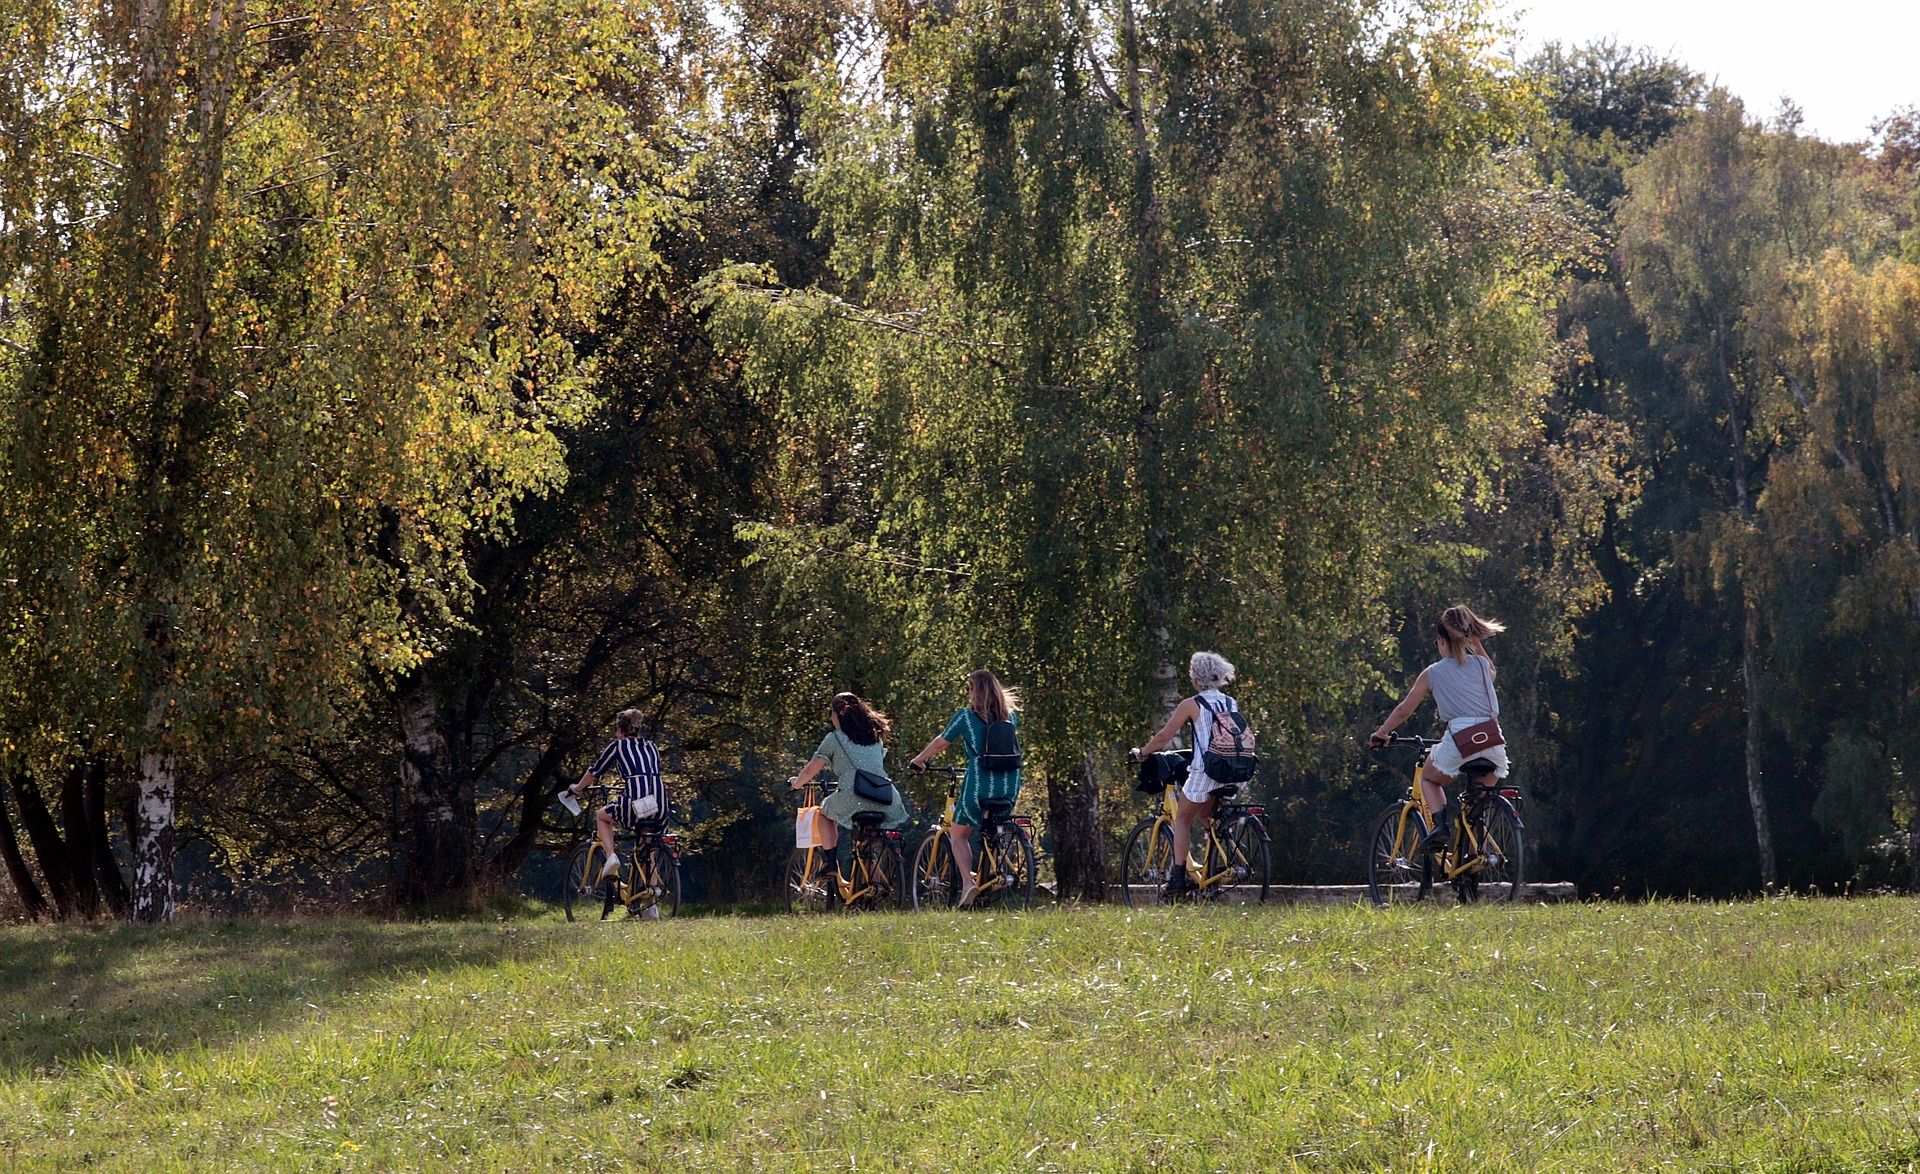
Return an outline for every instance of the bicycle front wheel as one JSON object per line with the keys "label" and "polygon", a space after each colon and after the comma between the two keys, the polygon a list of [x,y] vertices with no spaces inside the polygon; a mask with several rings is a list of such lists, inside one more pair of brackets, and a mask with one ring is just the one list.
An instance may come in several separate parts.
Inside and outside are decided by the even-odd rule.
{"label": "bicycle front wheel", "polygon": [[[1031,909],[1034,889],[1035,858],[1031,843],[1020,826],[1007,824],[997,828],[989,844],[989,850],[979,862],[982,886],[977,905],[1001,905],[1023,909]],[[988,888],[989,877],[998,882]]]}
{"label": "bicycle front wheel", "polygon": [[1223,882],[1222,887],[1229,891],[1241,891],[1251,894],[1256,902],[1263,903],[1267,900],[1270,880],[1270,847],[1268,835],[1253,816],[1241,816],[1218,830],[1208,849],[1214,858],[1209,861],[1207,870],[1210,875],[1223,869],[1231,870],[1232,876]]}
{"label": "bicycle front wheel", "polygon": [[921,839],[913,860],[911,876],[911,905],[915,911],[950,908],[957,899],[959,883],[948,837],[936,828]]}
{"label": "bicycle front wheel", "polygon": [[1155,818],[1141,820],[1129,835],[1123,856],[1122,878],[1123,898],[1128,906],[1148,906],[1162,904],[1173,854],[1171,828]]}
{"label": "bicycle front wheel", "polygon": [[1427,831],[1420,815],[1403,803],[1394,803],[1382,814],[1370,843],[1368,866],[1369,898],[1378,906],[1421,900],[1430,888],[1431,856],[1420,848]]}
{"label": "bicycle front wheel", "polygon": [[790,855],[785,875],[788,911],[794,914],[817,914],[827,912],[837,900],[833,880],[834,850],[819,848],[794,848]]}
{"label": "bicycle front wheel", "polygon": [[598,880],[604,857],[598,841],[591,840],[577,846],[570,855],[566,871],[561,883],[561,902],[567,922],[604,920],[603,884]]}
{"label": "bicycle front wheel", "polygon": [[[1505,807],[1496,805],[1486,813],[1484,828],[1480,832],[1481,869],[1479,879],[1482,886],[1481,895],[1493,901],[1515,901],[1524,887],[1524,836],[1522,828],[1512,812]],[[1488,885],[1505,885],[1504,889],[1486,889]]]}

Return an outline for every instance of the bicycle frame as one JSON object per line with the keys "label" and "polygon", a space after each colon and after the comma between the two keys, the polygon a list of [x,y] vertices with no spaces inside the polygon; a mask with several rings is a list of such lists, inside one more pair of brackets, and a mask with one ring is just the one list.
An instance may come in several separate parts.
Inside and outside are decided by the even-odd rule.
{"label": "bicycle frame", "polygon": [[[1504,807],[1518,826],[1525,826],[1511,800],[1519,790],[1495,783],[1484,785],[1468,781],[1459,788],[1452,835],[1444,845],[1430,853],[1441,880],[1454,882],[1486,870],[1484,829],[1468,816],[1469,801],[1492,802]],[[1394,858],[1410,862],[1418,858],[1426,830],[1434,825],[1435,814],[1422,783],[1427,751],[1438,743],[1434,740],[1411,736],[1393,738],[1393,743],[1418,745],[1422,753],[1413,767],[1407,795],[1403,798],[1393,846]]]}
{"label": "bicycle frame", "polygon": [[[982,834],[974,837],[974,867],[968,879],[974,882],[981,894],[992,893],[1011,886],[1005,878],[1010,875],[1002,867],[993,843],[994,837]],[[957,806],[957,798],[963,775],[959,768],[928,766],[927,773],[942,773],[948,775],[948,786],[942,816],[927,834],[944,838],[949,836]],[[914,879],[918,885],[929,886],[941,864],[939,852],[928,852],[926,870]],[[1025,817],[1008,816],[1005,822],[1015,825],[1030,836],[1031,820]]]}
{"label": "bicycle frame", "polygon": [[[1201,847],[1204,875],[1192,882],[1196,891],[1204,895],[1217,888],[1225,888],[1246,879],[1253,867],[1232,840],[1216,834],[1228,814],[1236,818],[1243,814],[1252,817],[1263,833],[1266,808],[1262,805],[1234,805],[1225,807],[1216,802],[1214,812],[1205,821],[1205,827],[1194,847]],[[1179,785],[1170,782],[1163,790],[1161,808],[1149,832],[1150,852],[1157,851],[1163,827],[1170,834],[1178,819]],[[1184,862],[1170,861],[1167,868],[1184,867]],[[1216,870],[1211,869],[1216,860],[1221,866]]]}
{"label": "bicycle frame", "polygon": [[[610,898],[631,909],[636,899],[645,897],[647,905],[655,904],[667,890],[666,879],[655,871],[653,854],[649,849],[656,843],[663,847],[671,858],[678,859],[677,837],[673,832],[619,829],[617,824],[614,839],[616,852],[621,854],[622,864],[611,879]],[[599,874],[604,850],[589,822],[585,841],[591,848],[582,858],[582,873],[570,881],[578,892],[588,892],[600,888],[602,884]],[[601,783],[591,791],[596,797],[587,810],[596,811],[617,800],[616,796],[624,793],[624,788]]]}
{"label": "bicycle frame", "polygon": [[[872,860],[860,849],[873,841],[881,839],[900,841],[900,832],[856,825],[852,832],[851,877],[841,873],[835,849],[812,847],[805,849],[806,856],[803,875],[811,877],[831,862],[836,896],[845,907],[866,899],[883,896]],[[816,779],[801,789],[800,807],[817,806],[824,794],[824,786]]]}

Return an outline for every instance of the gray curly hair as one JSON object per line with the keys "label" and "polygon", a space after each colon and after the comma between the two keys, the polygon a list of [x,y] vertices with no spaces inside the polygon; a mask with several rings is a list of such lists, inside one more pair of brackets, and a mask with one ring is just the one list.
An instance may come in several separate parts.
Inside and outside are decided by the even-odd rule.
{"label": "gray curly hair", "polygon": [[1189,677],[1197,690],[1204,691],[1225,686],[1233,681],[1235,674],[1235,666],[1218,653],[1209,651],[1199,651],[1192,654],[1189,664]]}

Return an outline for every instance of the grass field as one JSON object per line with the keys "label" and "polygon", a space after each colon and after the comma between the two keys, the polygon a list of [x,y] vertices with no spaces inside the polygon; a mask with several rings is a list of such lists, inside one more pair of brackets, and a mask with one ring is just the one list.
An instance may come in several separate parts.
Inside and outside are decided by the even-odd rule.
{"label": "grass field", "polygon": [[0,929],[0,1167],[11,1169],[755,1169],[1567,1169],[1913,1170],[1920,1165],[1920,900],[1883,898],[1682,905],[1422,909],[1099,909],[816,920],[710,918],[574,928],[546,918],[440,924],[316,923]]}

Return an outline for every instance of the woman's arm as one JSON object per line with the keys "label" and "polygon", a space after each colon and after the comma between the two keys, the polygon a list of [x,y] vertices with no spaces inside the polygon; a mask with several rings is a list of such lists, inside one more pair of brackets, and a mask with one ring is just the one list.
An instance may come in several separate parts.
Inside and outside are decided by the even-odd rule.
{"label": "woman's arm", "polygon": [[1158,732],[1143,745],[1130,751],[1130,756],[1137,758],[1157,752],[1167,746],[1186,723],[1195,719],[1198,712],[1197,702],[1192,698],[1186,698],[1177,706],[1168,720]]}
{"label": "woman's arm", "polygon": [[788,781],[791,789],[799,789],[808,785],[817,777],[827,764],[825,758],[815,757],[809,761],[798,775]]}
{"label": "woman's arm", "polygon": [[910,759],[907,765],[912,770],[919,770],[924,768],[928,761],[940,755],[951,743],[943,736],[935,736],[920,753]]}
{"label": "woman's arm", "polygon": [[1423,669],[1404,698],[1369,737],[1369,743],[1376,746],[1385,745],[1391,732],[1405,722],[1428,694],[1427,670]]}
{"label": "woman's arm", "polygon": [[584,772],[579,781],[568,788],[571,793],[577,796],[583,794],[588,787],[598,782],[598,775],[590,768]]}

